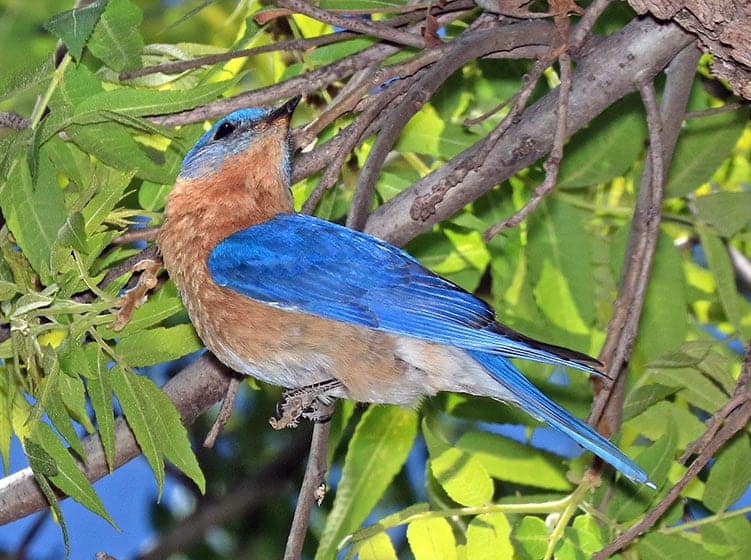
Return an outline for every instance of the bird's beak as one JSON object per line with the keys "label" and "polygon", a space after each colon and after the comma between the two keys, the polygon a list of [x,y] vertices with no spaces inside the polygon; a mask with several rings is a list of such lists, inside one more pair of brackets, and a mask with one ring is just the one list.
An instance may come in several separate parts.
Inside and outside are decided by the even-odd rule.
{"label": "bird's beak", "polygon": [[280,119],[284,119],[289,122],[296,107],[301,99],[301,95],[297,95],[289,100],[281,106],[270,113],[268,117],[268,122],[274,122]]}

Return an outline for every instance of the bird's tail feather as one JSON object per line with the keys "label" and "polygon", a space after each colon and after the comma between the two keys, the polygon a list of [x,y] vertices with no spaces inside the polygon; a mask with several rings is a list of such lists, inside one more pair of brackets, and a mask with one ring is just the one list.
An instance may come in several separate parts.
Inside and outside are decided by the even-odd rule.
{"label": "bird's tail feather", "polygon": [[527,413],[564,433],[585,448],[593,452],[635,482],[654,487],[647,474],[618,448],[588,425],[572,415],[548,398],[535,386],[507,359],[499,355],[469,350],[469,354],[486,369],[493,379],[502,385],[504,395],[513,395],[513,402]]}
{"label": "bird's tail feather", "polygon": [[500,323],[495,323],[487,327],[491,331],[501,335],[506,338],[522,344],[526,347],[527,352],[517,351],[518,356],[514,356],[510,353],[505,353],[512,357],[519,357],[529,360],[566,366],[575,368],[600,377],[607,377],[602,364],[599,360],[581,352],[534,339],[516,331]]}

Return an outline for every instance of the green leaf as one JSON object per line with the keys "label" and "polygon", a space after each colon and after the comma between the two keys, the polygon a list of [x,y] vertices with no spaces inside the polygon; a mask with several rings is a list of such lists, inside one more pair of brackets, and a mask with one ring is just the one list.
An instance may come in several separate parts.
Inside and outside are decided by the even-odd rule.
{"label": "green leaf", "polygon": [[414,556],[416,560],[457,560],[456,543],[450,524],[443,518],[438,517],[417,520],[410,523],[407,529],[407,538]]}
{"label": "green leaf", "polygon": [[106,358],[101,350],[97,349],[94,358],[96,375],[90,377],[87,381],[87,391],[95,414],[99,436],[110,473],[115,468],[114,459],[115,438],[114,425],[114,414],[112,398],[112,389],[110,373],[106,366]]}
{"label": "green leaf", "polygon": [[[681,346],[685,339],[688,331],[686,281],[684,276],[682,259],[672,240],[667,234],[661,233],[658,239],[652,270],[639,325],[638,337],[635,351],[640,352],[646,361],[654,360],[665,353]],[[615,276],[620,277],[629,229],[624,226],[616,235],[611,247],[611,260]]]}
{"label": "green leaf", "polygon": [[111,68],[118,71],[129,70],[140,68],[141,64],[141,52],[143,48],[143,39],[138,31],[143,15],[141,9],[128,0],[109,0],[106,8],[93,31],[88,47],[93,54]]}
{"label": "green leaf", "polygon": [[440,138],[445,126],[444,122],[438,115],[434,107],[429,104],[425,104],[422,109],[411,118],[404,127],[395,146],[395,150],[402,152],[414,152],[434,156],[440,156],[439,146]]}
{"label": "green leaf", "polygon": [[134,117],[139,117],[157,114],[177,112],[193,108],[219,97],[238,80],[233,79],[200,85],[188,90],[151,90],[121,87],[108,91],[101,91],[86,98],[77,100],[73,120],[82,123],[91,122],[95,116],[108,117],[104,120],[111,120],[111,115],[105,115],[104,111]]}
{"label": "green leaf", "polygon": [[697,230],[699,234],[702,246],[707,259],[709,268],[715,279],[719,299],[728,320],[736,331],[746,337],[750,334],[749,330],[744,328],[743,323],[742,309],[745,302],[741,301],[741,297],[737,290],[734,271],[727,249],[719,238],[704,226],[697,224]]}
{"label": "green leaf", "polygon": [[201,493],[205,493],[205,479],[192,448],[188,435],[179,413],[172,402],[163,391],[154,384],[151,380],[144,376],[134,374],[130,374],[134,384],[139,390],[139,399],[150,420],[151,425],[157,434],[162,454],[174,465],[191,479],[200,489]]}
{"label": "green leaf", "polygon": [[478,458],[488,472],[493,478],[536,487],[554,490],[567,490],[571,488],[571,483],[566,479],[565,471],[560,458],[553,455],[512,440],[490,433],[473,430],[466,433],[457,441],[456,446]]}
{"label": "green leaf", "polygon": [[692,368],[667,368],[654,371],[655,378],[665,385],[669,385],[676,389],[681,389],[680,395],[693,405],[711,413],[723,406],[729,397],[717,386],[715,382],[696,369]]}
{"label": "green leaf", "polygon": [[430,461],[430,467],[435,478],[451,499],[460,504],[467,506],[480,506],[489,502],[493,498],[494,485],[486,469],[478,458],[457,448],[449,448]]}
{"label": "green leaf", "polygon": [[663,534],[656,532],[650,532],[640,539],[634,547],[642,560],[684,560],[688,558],[694,558],[704,560],[718,560],[722,557],[710,553],[701,543],[690,540],[680,535],[672,534]]}
{"label": "green leaf", "polygon": [[511,558],[515,555],[511,539],[511,527],[507,518],[502,512],[488,514],[479,515],[470,521],[466,535],[466,544],[467,560],[486,560],[490,558]]}
{"label": "green leaf", "polygon": [[3,194],[3,211],[9,227],[28,261],[46,284],[51,282],[49,259],[53,244],[57,238],[58,232],[66,219],[66,215],[62,190],[54,183],[52,177],[39,177],[34,189],[26,161],[20,161],[13,167]]}
{"label": "green leaf", "polygon": [[553,324],[573,333],[587,333],[595,318],[593,269],[590,242],[590,235],[584,227],[585,215],[581,210],[559,200],[543,202],[530,220],[527,253],[529,259],[530,281],[535,283],[534,293],[540,307]]}
{"label": "green leaf", "polygon": [[141,186],[138,192],[138,201],[141,208],[150,211],[155,211],[163,209],[168,195],[172,189],[172,185],[154,183],[149,181],[144,181]]}
{"label": "green leaf", "polygon": [[729,238],[743,228],[748,227],[751,220],[751,192],[718,192],[705,196],[696,197],[695,204],[698,217],[715,228],[719,234]]}
{"label": "green leaf", "polygon": [[163,455],[195,482],[201,491],[205,492],[205,480],[190,445],[185,428],[182,424],[179,414],[174,405],[164,393],[147,377],[129,372],[118,366],[114,366],[110,371],[110,378],[116,395],[121,405],[129,425],[133,431],[140,446],[155,475],[160,496],[163,488],[164,470]]}
{"label": "green leaf", "polygon": [[577,560],[587,560],[592,558],[593,554],[602,548],[607,542],[604,537],[604,532],[602,528],[592,516],[588,515],[579,515],[574,520],[572,526],[566,528],[566,538],[562,544],[556,551],[556,558],[573,558]]}
{"label": "green leaf", "polygon": [[362,542],[358,547],[358,560],[397,560],[398,558],[392,542],[387,533],[380,532]]}
{"label": "green leaf", "polygon": [[75,452],[81,457],[85,459],[86,455],[84,449],[72,424],[70,417],[66,411],[63,403],[57,392],[53,392],[46,401],[44,409],[52,423],[57,430]]}
{"label": "green leaf", "polygon": [[645,115],[638,96],[630,95],[612,105],[589,123],[586,128],[576,133],[566,145],[558,176],[557,188],[576,188],[608,182],[614,178],[625,174],[643,150],[647,132]]}
{"label": "green leaf", "polygon": [[131,367],[140,367],[153,365],[176,359],[202,348],[203,344],[196,334],[192,324],[182,324],[172,327],[160,327],[152,329],[138,331],[121,339],[116,348],[119,357]]}
{"label": "green leaf", "polygon": [[[653,445],[647,447],[636,457],[636,461],[649,475],[659,489],[667,483],[667,477],[677,449],[678,431],[676,427],[680,425],[670,418],[667,425]],[[659,496],[656,491],[643,485],[636,485],[624,481],[616,486],[612,499],[608,506],[608,516],[619,522],[629,521],[642,514]]]}
{"label": "green leaf", "polygon": [[625,400],[623,408],[623,422],[635,417],[657,403],[667,399],[667,397],[677,392],[678,388],[663,385],[657,383],[638,387],[628,393]]}
{"label": "green leaf", "polygon": [[161,444],[159,440],[159,428],[151,423],[154,419],[150,417],[148,408],[141,403],[140,384],[137,380],[138,376],[126,371],[118,365],[114,365],[110,370],[110,381],[129,425],[134,434],[140,448],[148,462],[156,478],[159,496],[161,496],[164,480],[164,467]]}
{"label": "green leaf", "polygon": [[66,131],[74,142],[83,150],[95,156],[107,165],[128,173],[133,173],[142,178],[161,183],[172,183],[176,173],[159,164],[147,155],[140,144],[133,139],[128,128],[113,122],[101,122],[103,123],[85,125],[75,124],[66,127]]}
{"label": "green leaf", "polygon": [[689,120],[679,136],[665,187],[666,196],[671,197],[683,196],[693,191],[708,180],[728,156],[740,137],[748,121],[749,112],[746,108]]}
{"label": "green leaf", "polygon": [[63,245],[74,249],[84,253],[88,253],[88,246],[85,228],[84,218],[80,212],[74,212],[68,216],[58,232],[58,236],[57,241]]}
{"label": "green leaf", "polygon": [[96,192],[81,211],[84,220],[85,230],[89,236],[96,232],[122,198],[135,173],[131,172],[124,172],[105,165],[99,164],[95,169],[91,181],[98,186]]}
{"label": "green leaf", "polygon": [[91,484],[85,477],[79,468],[77,463],[69,451],[46,423],[38,422],[35,426],[31,438],[36,443],[51,457],[55,464],[56,472],[47,476],[52,483],[66,494],[91,511],[107,520],[113,527],[118,528],[105,509],[100,499],[95,492]]}
{"label": "green leaf", "polygon": [[629,421],[629,425],[638,430],[644,436],[653,440],[659,439],[667,430],[670,424],[674,423],[682,428],[678,434],[677,444],[679,448],[684,448],[692,441],[701,435],[704,430],[704,426],[698,418],[684,407],[679,406],[669,401],[660,401]]}
{"label": "green leaf", "polygon": [[529,516],[524,516],[513,534],[513,539],[517,544],[517,550],[523,553],[522,557],[527,558],[536,559],[543,558],[547,549],[549,538],[547,526],[543,520],[537,517]]}
{"label": "green leaf", "polygon": [[706,484],[702,500],[704,504],[714,512],[720,512],[724,511],[741,497],[751,482],[751,447],[747,433],[741,431],[719,452],[716,462],[712,465]]}
{"label": "green leaf", "polygon": [[322,535],[315,559],[320,560],[332,558],[336,555],[337,546],[343,537],[359,527],[383,494],[404,463],[411,448],[417,431],[417,416],[414,411],[392,406],[371,406],[363,415],[352,437],[344,462],[341,481],[338,486],[333,506]]}
{"label": "green leaf", "polygon": [[69,536],[63,513],[56,495],[54,491],[50,485],[47,477],[57,473],[57,468],[52,457],[39,445],[28,438],[24,440],[24,449],[36,481],[55,515],[57,521],[60,525],[64,543],[65,551],[65,558],[69,558],[70,548]]}
{"label": "green leaf", "polygon": [[96,0],[89,5],[60,13],[52,17],[43,24],[44,28],[51,32],[63,42],[76,60],[80,60],[83,48],[90,36],[107,4],[107,0]]}
{"label": "green leaf", "polygon": [[741,560],[751,558],[751,531],[749,531],[749,520],[744,516],[736,516],[705,524],[700,529],[704,543],[709,551]]}

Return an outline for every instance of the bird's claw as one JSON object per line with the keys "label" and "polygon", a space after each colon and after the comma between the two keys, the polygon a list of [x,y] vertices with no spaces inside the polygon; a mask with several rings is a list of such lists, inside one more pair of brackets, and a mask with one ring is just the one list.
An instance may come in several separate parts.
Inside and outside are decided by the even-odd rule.
{"label": "bird's claw", "polygon": [[334,382],[333,386],[329,381],[301,388],[288,390],[283,393],[282,400],[277,406],[277,415],[269,419],[269,423],[274,430],[281,430],[288,428],[294,428],[298,426],[301,418],[307,419],[317,422],[326,422],[333,416],[334,399],[325,393],[333,387],[338,387],[340,382]]}

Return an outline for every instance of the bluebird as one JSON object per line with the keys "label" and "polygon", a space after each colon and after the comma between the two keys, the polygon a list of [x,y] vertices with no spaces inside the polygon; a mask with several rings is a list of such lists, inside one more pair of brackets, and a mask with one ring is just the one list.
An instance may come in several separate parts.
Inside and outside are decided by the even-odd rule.
{"label": "bluebird", "polygon": [[179,289],[197,333],[212,352],[230,369],[311,397],[304,405],[341,397],[361,402],[410,405],[441,390],[479,395],[514,404],[538,420],[544,421],[608,462],[633,481],[653,486],[646,473],[608,440],[545,396],[508,359],[518,358],[579,369],[590,374],[601,375],[599,361],[576,351],[534,340],[498,322],[490,305],[427,269],[405,251],[373,236],[294,211],[290,185],[290,120],[299,96],[275,109],[242,109],[225,116],[201,137],[186,156],[166,206],[163,225],[157,240],[166,268]]}

